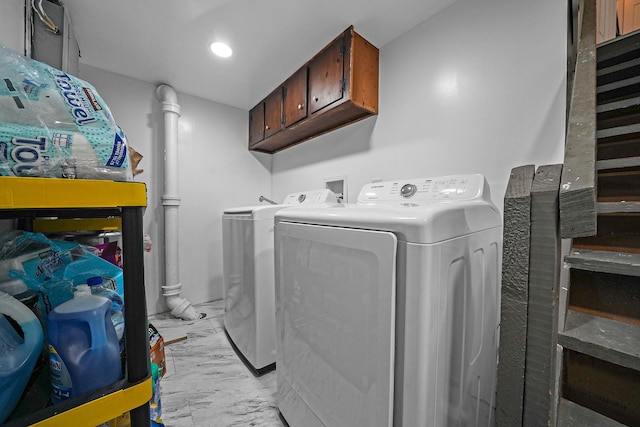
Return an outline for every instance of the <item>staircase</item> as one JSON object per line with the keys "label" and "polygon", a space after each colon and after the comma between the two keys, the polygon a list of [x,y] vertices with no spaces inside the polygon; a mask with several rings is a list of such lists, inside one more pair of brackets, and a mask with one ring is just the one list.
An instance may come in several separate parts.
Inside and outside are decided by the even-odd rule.
{"label": "staircase", "polygon": [[596,93],[596,194],[597,232],[595,236],[574,238],[570,254],[565,257],[565,268],[569,269],[567,303],[565,320],[558,337],[558,343],[563,346],[562,369],[559,394],[558,426],[614,426],[627,425],[640,426],[640,32],[597,46]]}

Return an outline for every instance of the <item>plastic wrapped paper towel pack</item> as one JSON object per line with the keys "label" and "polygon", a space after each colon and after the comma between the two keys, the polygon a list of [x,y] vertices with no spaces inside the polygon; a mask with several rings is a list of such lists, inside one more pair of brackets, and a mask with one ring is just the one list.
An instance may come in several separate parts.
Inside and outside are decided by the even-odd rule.
{"label": "plastic wrapped paper towel pack", "polygon": [[0,176],[14,176],[101,179],[120,181],[133,180],[125,134],[115,122],[106,104],[91,84],[38,61],[30,59],[0,44]]}

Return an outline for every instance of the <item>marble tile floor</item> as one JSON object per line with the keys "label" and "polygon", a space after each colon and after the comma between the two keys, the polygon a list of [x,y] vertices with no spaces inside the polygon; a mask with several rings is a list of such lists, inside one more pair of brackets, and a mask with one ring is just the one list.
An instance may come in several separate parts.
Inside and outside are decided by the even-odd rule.
{"label": "marble tile floor", "polygon": [[168,313],[150,316],[149,320],[158,329],[165,342],[166,373],[161,382],[162,419],[167,427],[230,427],[235,426],[282,427],[276,404],[276,375],[275,370],[256,378],[238,357],[230,345],[223,326],[223,300],[194,306],[197,312],[206,314],[205,318],[195,321],[185,321],[175,318]]}

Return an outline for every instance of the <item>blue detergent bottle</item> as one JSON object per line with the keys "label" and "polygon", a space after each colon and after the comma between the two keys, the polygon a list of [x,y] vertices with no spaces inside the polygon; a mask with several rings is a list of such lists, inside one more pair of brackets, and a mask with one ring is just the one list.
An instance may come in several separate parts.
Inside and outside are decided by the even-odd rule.
{"label": "blue detergent bottle", "polygon": [[90,287],[92,295],[98,295],[103,296],[111,300],[110,316],[120,343],[121,350],[123,349],[124,323],[124,303],[120,295],[113,289],[107,288],[103,283],[103,278],[99,276],[87,278],[86,284]]}
{"label": "blue detergent bottle", "polygon": [[73,299],[59,305],[48,314],[47,324],[49,344],[52,393],[52,400],[54,404],[70,398],[78,396],[103,386],[116,382],[122,378],[122,372],[118,339],[110,317],[111,300],[102,296],[92,295],[88,285],[78,285]]}
{"label": "blue detergent bottle", "polygon": [[[43,342],[43,331],[39,321],[33,312],[18,300],[0,290],[0,425],[4,422],[16,406],[26,386],[38,359]],[[7,317],[11,318],[20,327],[22,334],[20,334],[9,321]]]}

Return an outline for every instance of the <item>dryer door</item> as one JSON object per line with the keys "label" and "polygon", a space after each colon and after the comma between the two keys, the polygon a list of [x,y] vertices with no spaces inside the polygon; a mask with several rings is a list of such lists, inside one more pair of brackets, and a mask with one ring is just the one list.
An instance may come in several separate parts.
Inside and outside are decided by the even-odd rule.
{"label": "dryer door", "polygon": [[290,426],[368,427],[392,425],[393,406],[394,333],[395,325],[396,237],[393,233],[282,222],[276,224],[276,253],[277,357],[278,406]]}

